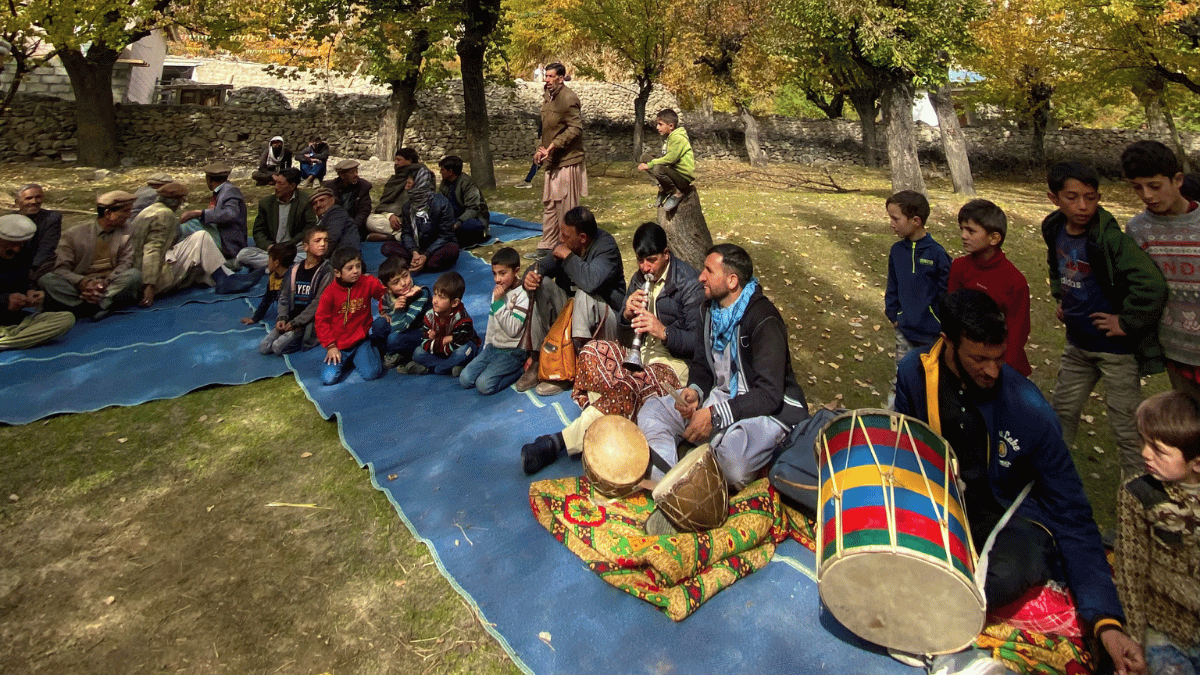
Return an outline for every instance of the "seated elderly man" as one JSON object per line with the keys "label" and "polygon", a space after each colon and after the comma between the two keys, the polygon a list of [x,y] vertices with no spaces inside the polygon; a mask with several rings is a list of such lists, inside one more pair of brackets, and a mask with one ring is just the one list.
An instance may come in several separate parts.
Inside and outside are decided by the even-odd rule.
{"label": "seated elderly man", "polygon": [[60,212],[42,208],[45,190],[38,184],[26,184],[17,191],[16,204],[18,213],[30,219],[36,225],[36,232],[26,245],[32,250],[30,279],[36,281],[54,267],[55,259],[55,251],[61,237],[62,216]]}
{"label": "seated elderly man", "polygon": [[321,226],[328,234],[326,250],[326,260],[336,250],[341,247],[350,247],[361,250],[361,243],[356,225],[344,208],[337,203],[335,194],[329,188],[320,188],[314,192],[310,199],[311,206],[317,218],[317,225]]}
{"label": "seated elderly man", "polygon": [[152,305],[156,298],[195,284],[215,285],[218,293],[235,293],[247,291],[261,278],[262,272],[249,275],[235,275],[224,265],[225,259],[207,232],[198,231],[180,239],[177,212],[188,195],[188,188],[180,183],[168,183],[158,190],[158,201],[145,209],[130,225],[138,244],[138,255],[143,286],[140,304],[144,308]]}
{"label": "seated elderly man", "polygon": [[181,215],[181,232],[185,235],[201,230],[207,231],[214,239],[226,259],[235,259],[237,255],[247,244],[247,209],[243,195],[240,189],[227,180],[232,168],[225,162],[214,162],[204,167],[206,184],[213,193],[209,208],[202,210],[190,210]]}
{"label": "seated elderly man", "polygon": [[[532,301],[522,346],[537,356],[548,333],[568,299],[574,297],[571,333],[577,352],[592,338],[615,340],[618,327],[618,314],[622,309],[626,293],[623,265],[618,245],[611,234],[599,228],[591,210],[583,206],[573,208],[565,214],[559,242],[550,254],[538,260],[526,272],[523,283]],[[538,365],[536,361],[515,384],[517,391],[525,391],[536,386],[536,393],[543,396],[556,394],[571,386],[570,382],[538,382]]]}
{"label": "seated elderly man", "polygon": [[646,399],[656,396],[665,396],[678,389],[688,376],[688,363],[692,360],[699,337],[700,308],[704,295],[697,271],[683,260],[675,258],[669,249],[665,230],[655,222],[646,222],[635,231],[632,244],[639,265],[628,286],[619,326],[639,336],[638,353],[643,370],[635,371],[623,367],[630,351],[616,342],[592,340],[578,353],[577,375],[572,396],[582,409],[578,418],[559,433],[543,435],[522,447],[523,468],[527,474],[535,473],[558,458],[563,451],[574,456],[582,452],[584,435],[591,424],[605,415],[618,415],[633,420]]}
{"label": "seated elderly man", "polygon": [[148,177],[145,184],[137,189],[134,194],[135,200],[131,212],[131,222],[147,207],[157,201],[158,197],[157,190],[164,185],[173,182],[174,179],[168,174],[164,172],[156,172]]}
{"label": "seated elderly man", "polygon": [[370,194],[373,185],[368,181],[359,177],[359,161],[349,159],[339,162],[334,168],[337,174],[336,178],[325,182],[324,186],[334,193],[337,204],[342,207],[356,224],[359,241],[365,240],[368,234],[367,221],[372,209],[372,202]]}
{"label": "seated elderly man", "polygon": [[419,162],[419,156],[414,149],[405,147],[398,150],[394,158],[394,175],[388,179],[384,186],[379,202],[367,220],[367,227],[370,232],[368,241],[386,241],[397,237],[402,226],[402,210],[408,200],[407,181],[420,168],[424,168]]}
{"label": "seated elderly man", "polygon": [[69,312],[45,312],[31,313],[25,310],[39,308],[44,298],[43,292],[35,289],[30,277],[35,247],[30,245],[38,228],[28,217],[18,214],[0,215],[0,350],[25,349],[47,342],[68,332],[75,323],[75,316]]}
{"label": "seated elderly man", "polygon": [[237,256],[238,263],[252,269],[266,269],[268,262],[268,249],[274,243],[290,243],[301,249],[304,231],[316,224],[316,216],[309,202],[309,196],[298,187],[302,179],[299,169],[290,168],[273,175],[273,192],[259,200],[253,228],[254,246],[244,248]]}
{"label": "seated elderly man", "polygon": [[123,191],[114,191],[101,194],[96,201],[97,217],[95,221],[74,227],[63,234],[56,252],[55,268],[39,280],[40,285],[47,295],[46,304],[51,307],[68,309],[78,317],[90,317],[99,320],[121,306],[136,301],[141,285],[141,272],[134,264],[138,245],[128,224],[134,195]]}

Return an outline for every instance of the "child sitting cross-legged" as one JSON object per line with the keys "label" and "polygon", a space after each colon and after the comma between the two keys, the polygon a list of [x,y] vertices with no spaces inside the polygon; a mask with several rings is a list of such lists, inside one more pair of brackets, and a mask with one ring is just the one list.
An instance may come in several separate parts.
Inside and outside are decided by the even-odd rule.
{"label": "child sitting cross-legged", "polygon": [[260,322],[266,315],[272,305],[276,303],[280,295],[284,277],[294,262],[297,252],[296,245],[286,242],[271,244],[268,250],[268,263],[267,267],[268,279],[267,289],[255,311],[251,317],[241,319],[241,323],[249,325]]}
{"label": "child sitting cross-legged", "polygon": [[518,274],[521,261],[520,254],[512,247],[503,247],[492,256],[491,263],[495,284],[483,348],[479,355],[462,369],[459,383],[465,388],[475,387],[482,395],[490,395],[510,386],[521,376],[528,352],[519,345],[529,308],[529,298]]}
{"label": "child sitting cross-legged", "polygon": [[473,327],[473,323],[461,300],[465,291],[465,281],[461,275],[453,271],[442,273],[433,286],[432,308],[424,318],[425,338],[404,371],[409,374],[423,374],[430,371],[436,374],[459,376],[465,365],[475,357],[479,350],[480,340]]}
{"label": "child sitting cross-legged", "polygon": [[387,287],[388,291],[379,302],[379,315],[374,321],[371,331],[371,338],[384,355],[383,362],[385,369],[409,362],[424,337],[424,318],[430,306],[431,294],[428,287],[415,285],[409,269],[411,258],[405,251],[403,255],[389,256],[381,265],[378,272],[380,281]]}
{"label": "child sitting cross-legged", "polygon": [[380,300],[387,291],[375,276],[364,274],[361,252],[355,248],[347,246],[336,249],[330,261],[334,271],[334,283],[329,284],[320,298],[316,315],[316,333],[321,345],[327,349],[321,376],[322,384],[329,385],[337,383],[353,368],[357,368],[365,381],[380,378],[384,372],[380,350],[368,339],[372,323],[371,300]]}
{"label": "child sitting cross-legged", "polygon": [[1123,485],[1118,497],[1118,533],[1115,551],[1114,577],[1127,620],[1127,628],[1115,619],[1096,623],[1096,635],[1102,638],[1106,630],[1126,631],[1144,646],[1147,671],[1152,675],[1186,675],[1200,672],[1200,474],[1200,402],[1182,391],[1168,391],[1146,399],[1137,409],[1136,422],[1144,444],[1141,453],[1146,474]]}
{"label": "child sitting cross-legged", "polygon": [[317,301],[334,276],[326,259],[328,233],[324,226],[318,224],[304,233],[306,257],[290,267],[284,275],[281,282],[275,326],[259,345],[259,353],[266,355],[283,355],[316,346],[317,340],[314,323],[317,307]]}

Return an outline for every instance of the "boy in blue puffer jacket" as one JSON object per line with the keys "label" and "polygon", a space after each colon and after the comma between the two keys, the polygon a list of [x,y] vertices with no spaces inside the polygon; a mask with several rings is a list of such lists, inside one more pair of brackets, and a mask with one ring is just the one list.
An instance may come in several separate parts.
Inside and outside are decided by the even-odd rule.
{"label": "boy in blue puffer jacket", "polygon": [[[895,328],[896,338],[895,359],[897,363],[911,350],[932,345],[940,336],[941,324],[936,312],[946,291],[951,261],[944,249],[925,229],[931,208],[925,196],[915,191],[905,190],[896,193],[887,199],[886,204],[890,227],[900,240],[893,245],[889,254],[887,287],[885,294],[885,314]],[[887,403],[891,407],[894,393]]]}

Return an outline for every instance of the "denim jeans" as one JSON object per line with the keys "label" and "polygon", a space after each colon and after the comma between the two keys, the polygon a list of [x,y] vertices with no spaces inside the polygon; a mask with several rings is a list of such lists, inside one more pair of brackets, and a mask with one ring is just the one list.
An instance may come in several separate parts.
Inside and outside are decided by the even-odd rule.
{"label": "denim jeans", "polygon": [[1149,675],[1200,675],[1200,646],[1194,646],[1187,650],[1181,649],[1173,643],[1159,644],[1150,643],[1145,650],[1145,654]]}
{"label": "denim jeans", "polygon": [[519,348],[499,349],[491,345],[485,345],[479,355],[465,367],[460,376],[460,385],[466,388],[476,387],[481,395],[491,395],[513,384],[522,375],[524,362],[528,355],[527,351]]}
{"label": "denim jeans", "polygon": [[1064,348],[1056,385],[1051,401],[1062,426],[1064,439],[1069,448],[1073,444],[1076,435],[1083,406],[1100,378],[1105,380],[1107,415],[1119,453],[1124,480],[1143,474],[1144,463],[1141,457],[1142,442],[1136,425],[1135,410],[1141,400],[1138,364],[1134,355],[1084,351],[1068,342]]}
{"label": "denim jeans", "polygon": [[381,357],[378,350],[369,339],[364,339],[348,349],[341,350],[341,363],[324,363],[321,373],[321,380],[324,385],[332,385],[338,382],[353,369],[357,367],[364,380],[374,380],[382,376],[384,372]]}
{"label": "denim jeans", "polygon": [[384,355],[397,354],[406,359],[411,359],[415,350],[419,347],[423,337],[423,329],[419,326],[403,331],[393,331],[390,321],[385,317],[377,317],[372,324],[370,335],[371,340]]}
{"label": "denim jeans", "polygon": [[435,374],[449,375],[454,367],[464,365],[471,361],[478,353],[478,346],[473,342],[467,342],[454,350],[450,356],[444,357],[430,353],[419,347],[413,354],[413,361],[428,368]]}
{"label": "denim jeans", "polygon": [[258,349],[261,355],[283,355],[299,351],[303,344],[304,330],[282,332],[273,327],[271,331],[260,343]]}

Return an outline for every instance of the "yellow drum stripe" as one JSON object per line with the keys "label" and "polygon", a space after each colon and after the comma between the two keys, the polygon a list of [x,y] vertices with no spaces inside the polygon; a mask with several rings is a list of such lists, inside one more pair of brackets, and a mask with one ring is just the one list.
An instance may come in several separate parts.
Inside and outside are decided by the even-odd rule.
{"label": "yellow drum stripe", "polygon": [[[929,489],[933,491],[932,496],[928,493],[925,481],[921,474],[900,468],[893,468],[893,472],[895,484],[919,495],[927,495],[940,512],[940,507],[943,502],[948,502],[950,514],[966,529],[967,520],[960,504],[952,498],[948,498],[942,485],[935,483],[929,483]],[[847,468],[833,474],[843,492],[858,487],[881,487],[881,478],[878,468],[872,465],[867,465]],[[821,486],[819,503],[824,504],[833,496],[832,480],[827,480]],[[855,505],[842,503],[842,509],[853,508]]]}

